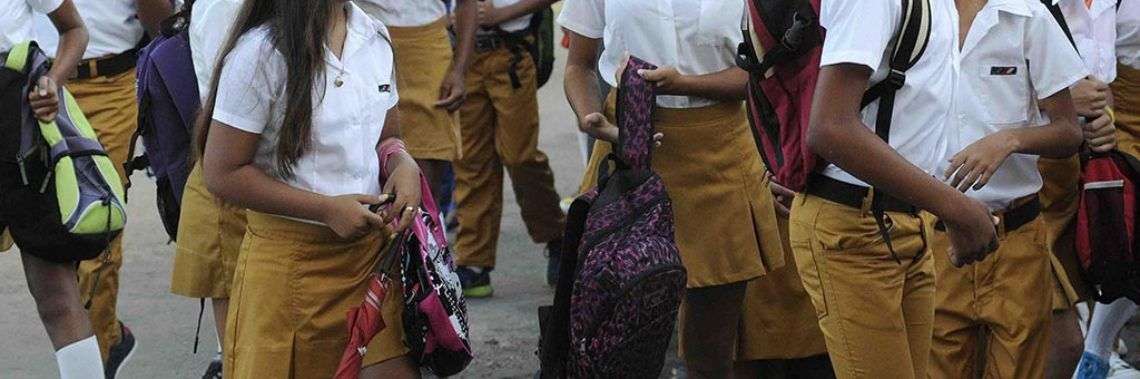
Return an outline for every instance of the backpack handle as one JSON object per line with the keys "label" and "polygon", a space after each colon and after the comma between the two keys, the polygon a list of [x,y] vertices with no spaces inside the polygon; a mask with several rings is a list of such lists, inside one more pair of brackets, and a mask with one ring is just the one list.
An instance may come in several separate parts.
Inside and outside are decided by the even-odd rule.
{"label": "backpack handle", "polygon": [[638,74],[638,70],[652,70],[658,67],[636,57],[630,57],[627,66],[621,75],[617,90],[617,97],[615,113],[619,130],[619,142],[614,149],[620,159],[630,167],[636,169],[650,169],[652,154],[654,128],[652,122],[652,114],[656,107],[655,96],[655,86],[647,81]]}

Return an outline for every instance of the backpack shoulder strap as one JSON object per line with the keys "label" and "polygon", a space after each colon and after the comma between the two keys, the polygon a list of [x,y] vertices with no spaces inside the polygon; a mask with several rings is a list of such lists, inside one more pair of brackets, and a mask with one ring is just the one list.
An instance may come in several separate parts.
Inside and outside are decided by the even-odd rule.
{"label": "backpack shoulder strap", "polygon": [[[1042,3],[1049,11],[1062,30],[1064,34],[1072,46],[1076,49],[1076,44],[1066,20],[1058,4],[1057,4],[1052,0],[1041,0]],[[1080,53],[1078,49],[1078,54]]]}
{"label": "backpack shoulder strap", "polygon": [[888,141],[895,93],[905,85],[906,71],[913,67],[920,59],[928,46],[931,26],[931,17],[930,0],[902,0],[902,17],[891,46],[891,54],[889,64],[890,72],[886,78],[872,86],[864,95],[861,106],[865,107],[876,100],[880,100],[879,108],[876,123],[876,134],[885,141]]}

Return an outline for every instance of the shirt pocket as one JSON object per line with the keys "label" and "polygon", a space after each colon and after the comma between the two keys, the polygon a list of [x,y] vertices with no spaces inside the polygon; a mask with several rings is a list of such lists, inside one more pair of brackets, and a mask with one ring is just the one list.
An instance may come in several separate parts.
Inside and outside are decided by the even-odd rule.
{"label": "shirt pocket", "polygon": [[1030,86],[1028,78],[1027,66],[1025,62],[1005,61],[989,61],[978,68],[979,81],[981,85],[978,93],[972,96],[980,96],[983,104],[986,104],[988,118],[985,120],[991,124],[1018,124],[1027,122],[1029,117],[1028,106],[1029,102]]}

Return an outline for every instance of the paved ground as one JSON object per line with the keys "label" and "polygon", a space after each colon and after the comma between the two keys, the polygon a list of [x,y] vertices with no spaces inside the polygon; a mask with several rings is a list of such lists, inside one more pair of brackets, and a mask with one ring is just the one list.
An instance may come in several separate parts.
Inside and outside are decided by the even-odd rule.
{"label": "paved ground", "polygon": [[[212,354],[215,339],[208,311],[204,323],[202,343],[206,351],[192,354],[195,324],[198,314],[198,300],[173,296],[168,290],[173,251],[157,218],[153,183],[140,173],[133,178],[135,184],[131,196],[119,309],[121,319],[131,327],[140,342],[140,349],[123,373],[124,378],[195,378],[200,376]],[[510,186],[506,186],[505,208],[497,269],[493,278],[496,292],[493,299],[468,301],[477,360],[461,377],[527,377],[537,369],[536,349],[537,333],[536,307],[550,300],[553,292],[544,285],[545,261],[541,247],[530,241],[521,222]],[[0,307],[3,311],[0,324],[0,378],[49,378],[57,375],[51,346],[34,310],[34,304],[26,288],[18,254],[0,254]],[[559,67],[552,80],[540,92],[542,124],[541,147],[550,156],[559,192],[565,195],[574,193],[584,164],[580,156],[573,116],[564,98]],[[559,66],[563,64],[564,52],[559,49]]]}

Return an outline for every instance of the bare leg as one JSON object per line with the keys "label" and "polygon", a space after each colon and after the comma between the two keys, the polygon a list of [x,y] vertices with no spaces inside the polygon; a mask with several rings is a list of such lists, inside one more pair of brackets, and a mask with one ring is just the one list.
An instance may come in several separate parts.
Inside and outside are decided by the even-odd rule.
{"label": "bare leg", "polygon": [[1075,306],[1065,310],[1053,312],[1053,318],[1051,326],[1051,341],[1048,354],[1045,379],[1070,379],[1075,371],[1084,348],[1083,341]]}
{"label": "bare leg", "polygon": [[420,379],[420,371],[408,356],[402,356],[400,357],[391,359],[372,366],[366,367],[362,370],[360,377],[362,379]]}
{"label": "bare leg", "polygon": [[229,298],[212,298],[211,301],[217,335],[219,339],[219,345],[221,346],[225,345],[220,341],[225,335],[225,328],[228,310]]}
{"label": "bare leg", "polygon": [[427,180],[431,188],[433,197],[437,204],[444,198],[442,191],[445,171],[450,164],[450,162],[438,160],[421,160],[417,159],[416,161],[420,167],[421,171]]}
{"label": "bare leg", "polygon": [[87,313],[80,301],[76,265],[72,263],[54,263],[36,257],[23,252],[21,256],[29,290],[37,306],[37,310],[55,351],[76,342],[91,337],[93,333]]}

